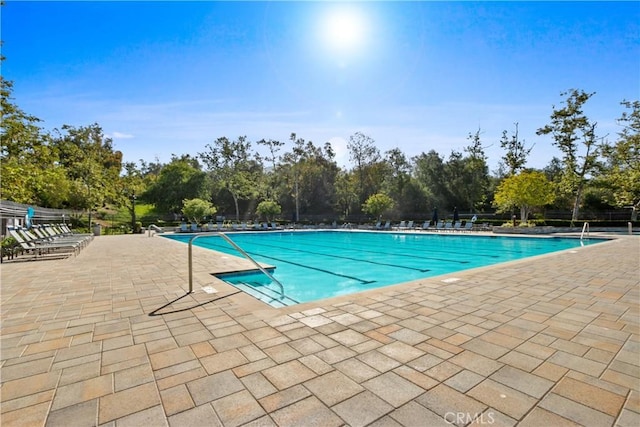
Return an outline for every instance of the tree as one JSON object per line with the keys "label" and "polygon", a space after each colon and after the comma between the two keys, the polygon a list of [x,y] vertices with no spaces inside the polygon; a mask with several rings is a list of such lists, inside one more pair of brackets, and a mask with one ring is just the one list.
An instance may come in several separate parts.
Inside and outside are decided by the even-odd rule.
{"label": "tree", "polygon": [[249,199],[256,196],[259,186],[259,175],[262,170],[262,166],[259,158],[251,152],[251,144],[245,136],[240,136],[234,142],[225,137],[220,137],[211,144],[206,145],[207,151],[198,155],[206,163],[211,178],[229,192],[233,199],[237,221],[240,220],[239,200]]}
{"label": "tree", "polygon": [[494,200],[494,206],[496,206],[499,212],[509,212],[514,206],[520,208],[520,216],[522,222],[526,222],[533,208],[543,206],[554,202],[554,198],[553,187],[542,172],[534,171],[530,171],[511,176],[503,180],[497,189]]}
{"label": "tree", "polygon": [[410,201],[407,196],[407,191],[411,178],[411,165],[402,151],[398,147],[385,152],[383,164],[384,168],[381,186],[381,190],[386,194],[391,195],[395,202],[394,204],[402,212],[409,210]]}
{"label": "tree", "polygon": [[350,136],[347,147],[350,152],[350,160],[354,163],[357,179],[359,192],[360,202],[364,201],[368,195],[373,193],[374,186],[371,175],[367,170],[380,161],[380,154],[374,140],[360,132],[356,132],[354,135]]}
{"label": "tree", "polygon": [[180,157],[173,155],[170,163],[163,166],[156,180],[152,182],[142,196],[147,201],[154,204],[159,210],[176,214],[181,212],[184,199],[200,198],[205,199],[210,199],[211,183],[206,173],[202,170],[198,161],[188,155],[184,155]]}
{"label": "tree", "polygon": [[50,145],[50,136],[39,127],[40,119],[26,113],[15,104],[12,98],[13,83],[0,76],[0,105],[1,109],[0,132],[0,175],[2,179],[2,198],[19,203],[34,204],[46,207],[59,208],[67,206],[71,187],[64,167],[60,164],[58,154]]}
{"label": "tree", "polygon": [[445,170],[445,164],[443,158],[434,150],[430,150],[427,154],[423,153],[413,158],[414,165],[413,172],[415,178],[421,186],[425,195],[427,206],[447,206],[452,197],[449,191],[449,187]]}
{"label": "tree", "polygon": [[595,132],[598,123],[592,123],[583,112],[583,105],[596,93],[587,93],[581,90],[574,89],[560,94],[567,97],[564,108],[553,107],[550,124],[538,129],[536,133],[540,135],[552,134],[553,144],[560,149],[563,155],[562,159],[564,168],[561,185],[573,194],[572,224],[577,221],[584,188],[591,173],[595,171],[598,165],[597,161],[599,155],[598,138]]}
{"label": "tree", "polygon": [[392,198],[387,195],[383,193],[377,193],[370,196],[365,202],[362,207],[362,211],[368,214],[377,218],[381,217],[383,213],[393,208],[394,202]]}
{"label": "tree", "polygon": [[[468,155],[463,158],[464,165],[463,169],[464,177],[459,189],[463,197],[463,204],[457,204],[453,206],[464,206],[474,210],[482,210],[486,201],[486,192],[489,185],[487,159],[480,139],[481,131],[479,128],[475,133],[469,133],[468,138],[472,143],[463,149]],[[452,192],[456,189],[451,189]]]}
{"label": "tree", "polygon": [[508,176],[514,175],[523,170],[527,161],[527,157],[530,153],[533,147],[525,148],[525,140],[519,140],[518,133],[518,125],[517,121],[514,125],[516,129],[509,139],[506,129],[503,131],[500,143],[501,147],[506,150],[505,156],[501,157],[508,169]]}
{"label": "tree", "polygon": [[69,203],[73,208],[87,210],[90,224],[93,210],[116,198],[117,184],[122,165],[122,153],[113,149],[112,140],[106,137],[98,124],[77,127],[63,124],[61,131],[57,131],[57,136],[52,139],[52,148],[57,151],[60,165],[64,167],[71,184]]}
{"label": "tree", "polygon": [[620,207],[631,207],[632,211],[631,216],[632,221],[636,221],[638,211],[640,207],[640,101],[623,101],[621,104],[628,109],[632,109],[630,113],[624,112],[618,121],[623,127],[615,144],[604,146],[603,151],[605,161],[603,181],[611,188],[611,202]]}
{"label": "tree", "polygon": [[205,217],[214,215],[217,211],[217,208],[212,205],[212,203],[202,199],[196,198],[194,199],[187,199],[183,200],[183,204],[182,213],[187,217],[190,222],[201,223]]}
{"label": "tree", "polygon": [[142,171],[137,168],[135,163],[131,162],[126,162],[123,166],[124,174],[119,179],[117,184],[118,190],[113,201],[117,206],[124,206],[127,210],[131,218],[131,222],[132,230],[136,231],[136,219],[135,204],[138,197],[143,194],[146,187],[142,173]]}
{"label": "tree", "polygon": [[269,155],[265,158],[272,165],[269,169],[265,171],[264,194],[266,198],[278,199],[278,194],[275,192],[278,186],[277,183],[278,174],[277,176],[277,170],[280,157],[277,153],[279,152],[284,143],[279,141],[270,139],[268,140],[263,139],[256,142],[258,144],[267,147],[269,151]]}
{"label": "tree", "polygon": [[337,173],[334,186],[336,195],[335,204],[335,210],[346,217],[351,213],[353,207],[358,201],[358,196],[355,182],[353,174],[341,168]]}
{"label": "tree", "polygon": [[276,202],[272,200],[264,200],[257,205],[256,212],[257,214],[265,217],[268,222],[275,218],[275,216],[280,215],[282,210],[280,205]]}
{"label": "tree", "polygon": [[279,192],[281,204],[286,211],[292,211],[294,221],[299,220],[300,214],[312,212],[318,214],[333,213],[336,200],[336,189],[335,184],[339,169],[335,161],[335,154],[330,143],[326,143],[322,146],[317,146],[311,141],[306,141],[292,132],[291,137],[293,148],[282,156],[282,161],[279,167],[280,176],[279,183],[281,187]]}

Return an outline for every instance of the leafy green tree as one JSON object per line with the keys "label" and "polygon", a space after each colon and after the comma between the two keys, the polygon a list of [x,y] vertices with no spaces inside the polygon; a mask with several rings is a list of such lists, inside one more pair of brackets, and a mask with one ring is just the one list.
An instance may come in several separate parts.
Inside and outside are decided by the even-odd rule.
{"label": "leafy green tree", "polygon": [[498,187],[495,195],[494,204],[497,208],[498,212],[510,212],[514,206],[520,208],[520,216],[522,222],[526,222],[533,208],[539,207],[553,203],[554,199],[553,187],[542,172],[536,171],[530,171],[511,176],[504,179]]}
{"label": "leafy green tree", "polygon": [[33,204],[46,207],[59,208],[67,206],[70,189],[70,183],[66,174],[65,168],[60,165],[57,152],[50,147],[50,135],[42,130],[39,126],[40,121],[37,117],[27,114],[16,105],[12,97],[13,83],[0,76],[0,105],[1,109],[0,132],[0,175],[2,179],[2,198],[20,203]]}
{"label": "leafy green tree", "polygon": [[163,166],[156,180],[149,185],[143,195],[143,199],[155,205],[159,210],[176,214],[181,212],[184,199],[200,198],[205,199],[210,199],[211,183],[207,175],[202,169],[198,161],[188,155],[184,155],[180,157],[173,155],[170,163]]}
{"label": "leafy green tree", "polygon": [[482,211],[486,201],[486,193],[489,186],[487,158],[484,152],[480,137],[481,133],[479,128],[474,134],[470,133],[468,138],[472,143],[463,149],[468,154],[464,159],[464,166],[462,170],[464,174],[463,182],[459,188],[463,197],[463,203],[453,206],[466,207],[475,210]]}
{"label": "leafy green tree", "polygon": [[370,196],[365,202],[362,207],[362,211],[376,218],[381,218],[384,213],[389,210],[393,208],[395,202],[392,198],[387,195],[383,193],[377,193]]}
{"label": "leafy green tree", "polygon": [[525,148],[525,141],[519,139],[518,129],[519,123],[514,123],[515,129],[513,134],[509,138],[507,135],[507,131],[504,129],[500,143],[501,147],[506,151],[502,159],[502,160],[508,169],[508,176],[514,175],[523,169],[527,162],[527,158],[533,147]]}
{"label": "leafy green tree", "polygon": [[256,144],[267,147],[269,152],[265,159],[270,165],[270,167],[264,171],[264,180],[259,180],[264,182],[264,189],[262,192],[267,199],[278,199],[279,195],[277,192],[278,186],[278,168],[280,161],[280,157],[278,153],[285,143],[279,141],[270,139],[268,140],[263,139],[256,142],[258,143]]}
{"label": "leafy green tree", "polygon": [[113,149],[112,140],[104,135],[100,126],[96,123],[91,125],[76,127],[68,125],[63,125],[61,131],[57,131],[57,135],[52,139],[52,145],[58,154],[60,164],[65,168],[67,175],[72,183],[70,199],[72,208],[88,210],[90,223],[93,209],[103,206],[106,202],[115,199],[116,185],[121,168],[122,153]]}
{"label": "leafy green tree", "polygon": [[259,187],[259,180],[261,176],[262,166],[259,158],[251,150],[251,144],[245,136],[240,136],[234,142],[225,137],[220,137],[211,144],[206,145],[207,151],[199,154],[200,158],[205,162],[212,180],[229,192],[233,199],[237,222],[240,218],[239,201],[253,198],[257,195]]}
{"label": "leafy green tree", "polygon": [[257,205],[256,212],[257,214],[265,217],[267,221],[273,220],[276,216],[281,214],[282,210],[280,205],[276,201],[270,200],[264,200]]}
{"label": "leafy green tree", "polygon": [[355,183],[354,174],[346,170],[340,169],[337,173],[334,186],[336,195],[335,204],[335,209],[346,218],[350,214],[354,206],[358,201],[357,184]]}
{"label": "leafy green tree", "polygon": [[385,168],[382,172],[381,189],[384,193],[390,195],[395,201],[394,205],[401,211],[406,210],[405,196],[406,197],[405,191],[410,181],[411,165],[402,151],[398,147],[385,152],[382,164]]}
{"label": "leafy green tree", "polygon": [[434,150],[430,150],[427,154],[423,153],[413,158],[414,165],[413,170],[414,177],[421,187],[425,197],[427,206],[448,206],[449,202],[452,198],[449,192],[449,185],[447,181],[447,174],[445,171],[445,163],[443,158]]}
{"label": "leafy green tree", "polygon": [[359,193],[359,202],[362,203],[369,195],[374,193],[381,181],[375,179],[380,178],[377,173],[379,170],[380,154],[379,150],[375,145],[375,141],[368,136],[360,132],[357,132],[348,139],[347,147],[350,153],[350,160],[354,165],[357,181],[357,185]]}
{"label": "leafy green tree", "polygon": [[320,146],[315,145],[312,141],[306,141],[292,132],[291,137],[293,144],[292,149],[284,154],[278,169],[280,173],[279,184],[280,202],[284,210],[292,212],[294,221],[299,220],[300,213],[310,213],[321,214],[332,213],[337,199],[335,183],[339,169],[335,161],[335,154],[330,143]]}
{"label": "leafy green tree", "polygon": [[619,207],[631,207],[632,211],[631,215],[632,221],[636,221],[640,204],[640,101],[622,101],[622,105],[632,111],[628,112],[623,112],[619,122],[623,127],[616,142],[612,145],[606,144],[603,149],[603,153],[605,160],[603,181],[611,188],[610,202]]}
{"label": "leafy green tree", "polygon": [[205,217],[214,215],[217,211],[217,208],[208,201],[198,198],[193,199],[187,199],[183,200],[182,206],[182,213],[187,217],[190,222],[201,223]]}
{"label": "leafy green tree", "polygon": [[573,195],[572,223],[578,220],[579,211],[584,189],[589,180],[590,174],[597,170],[599,153],[599,139],[596,134],[597,123],[592,123],[583,112],[583,105],[596,93],[587,93],[581,90],[574,89],[560,94],[567,97],[563,108],[553,107],[553,111],[550,117],[550,123],[536,131],[538,135],[552,135],[554,145],[559,148],[563,155],[562,160],[564,168],[561,182],[561,186]]}
{"label": "leafy green tree", "polygon": [[123,166],[124,173],[121,175],[117,183],[117,191],[113,201],[117,206],[124,206],[130,214],[132,229],[136,230],[136,213],[135,208],[136,200],[144,193],[146,186],[142,171],[138,169],[135,163],[131,162],[126,162]]}

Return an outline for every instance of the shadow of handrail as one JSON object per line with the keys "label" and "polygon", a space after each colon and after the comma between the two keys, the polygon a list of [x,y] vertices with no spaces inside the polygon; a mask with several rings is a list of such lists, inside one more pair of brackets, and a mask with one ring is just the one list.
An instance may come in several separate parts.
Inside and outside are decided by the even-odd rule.
{"label": "shadow of handrail", "polygon": [[195,305],[179,309],[177,309],[160,313],[159,312],[184,298],[193,294],[194,293],[187,293],[184,295],[180,296],[156,309],[149,313],[148,316],[159,316],[192,310],[192,309],[206,305],[214,302],[237,294],[243,291],[236,291],[231,293],[223,295],[207,301],[199,303]]}

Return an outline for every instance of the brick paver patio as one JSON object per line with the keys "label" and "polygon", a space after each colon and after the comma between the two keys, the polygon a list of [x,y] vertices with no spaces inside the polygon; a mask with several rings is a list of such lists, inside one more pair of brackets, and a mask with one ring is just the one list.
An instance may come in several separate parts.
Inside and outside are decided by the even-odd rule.
{"label": "brick paver patio", "polygon": [[[539,426],[640,426],[640,237],[626,235],[606,243],[312,303],[281,309],[272,308],[211,277],[210,273],[244,268],[246,262],[194,247],[195,293],[187,295],[187,245],[154,236],[99,236],[75,258],[2,264],[1,426],[426,426],[502,425]],[[213,286],[218,293],[204,293],[203,286]]]}

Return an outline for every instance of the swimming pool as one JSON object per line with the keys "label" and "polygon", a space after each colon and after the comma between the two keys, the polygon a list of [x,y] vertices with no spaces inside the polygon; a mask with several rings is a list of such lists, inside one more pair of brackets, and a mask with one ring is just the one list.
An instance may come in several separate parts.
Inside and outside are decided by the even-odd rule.
{"label": "swimming pool", "polygon": [[[258,262],[275,266],[271,273],[284,287],[287,299],[281,300],[279,288],[262,272],[257,271],[220,275],[216,276],[275,306],[280,306],[317,300],[459,271],[577,247],[603,241],[596,239],[581,241],[574,238],[540,238],[468,235],[460,233],[433,234],[429,233],[402,233],[322,230],[324,231],[244,232],[227,234],[232,240]],[[242,256],[218,235],[200,237],[194,241],[194,245],[238,256]],[[188,243],[193,234],[173,234],[164,237]]]}

